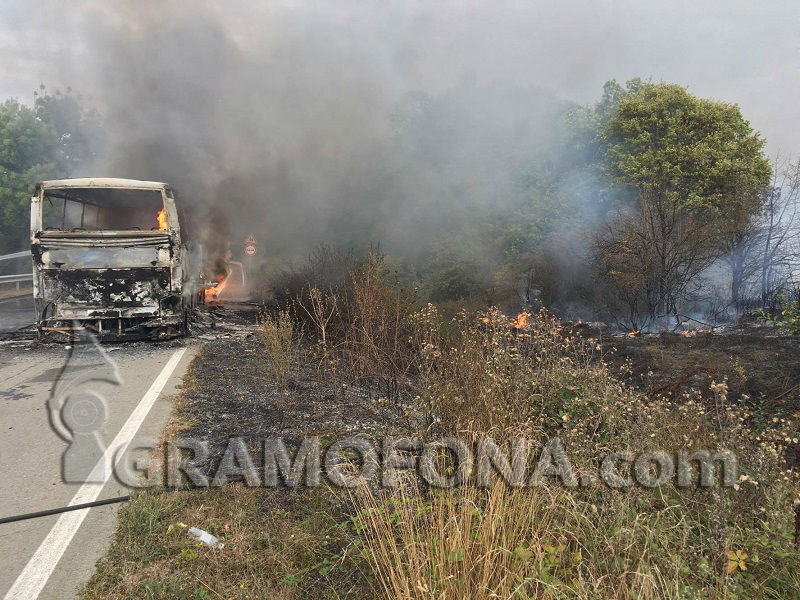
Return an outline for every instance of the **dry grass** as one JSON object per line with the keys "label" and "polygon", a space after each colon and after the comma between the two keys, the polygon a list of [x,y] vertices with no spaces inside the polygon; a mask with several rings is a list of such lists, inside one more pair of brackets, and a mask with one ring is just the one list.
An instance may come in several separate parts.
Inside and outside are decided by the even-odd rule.
{"label": "dry grass", "polygon": [[[778,510],[787,497],[762,502],[767,509],[755,526],[748,511],[733,513],[743,502],[726,498],[715,504],[711,496],[692,498],[667,486],[653,492],[638,488],[621,492],[606,490],[570,490],[556,485],[516,490],[498,482],[486,490],[471,486],[435,491],[427,496],[400,490],[394,494],[362,495],[359,518],[371,566],[387,597],[403,599],[518,598],[600,598],[617,599],[790,597],[800,586],[799,559],[790,542],[789,515]],[[748,571],[726,572],[727,551],[746,551]],[[712,529],[715,516],[725,522],[725,539],[719,548]]]}
{"label": "dry grass", "polygon": [[[316,490],[295,494],[230,485],[222,488],[168,493],[160,495],[140,494],[121,510],[113,548],[100,562],[96,573],[81,593],[83,599],[141,600],[145,599],[174,600],[221,598],[243,600],[297,599],[312,595],[345,598],[362,598],[364,579],[346,558],[349,541],[347,531],[340,526],[341,508],[335,496]],[[185,530],[193,525],[216,535],[225,545],[223,549],[209,548],[191,539]]]}
{"label": "dry grass", "polygon": [[604,412],[612,431],[619,415],[605,408],[630,403],[632,394],[612,378],[602,360],[599,343],[594,340],[569,336],[555,318],[545,311],[530,317],[528,325],[522,329],[513,328],[511,320],[495,308],[475,315],[462,313],[447,322],[432,304],[416,315],[417,371],[420,377],[418,400],[425,409],[432,411],[442,433],[528,431],[544,432],[558,430],[566,423],[574,423],[583,417]]}
{"label": "dry grass", "polygon": [[[792,542],[796,475],[787,469],[775,439],[757,438],[744,426],[751,414],[729,396],[725,383],[712,385],[713,397],[704,399],[699,392],[681,403],[645,399],[611,377],[594,340],[571,338],[549,314],[541,313],[522,331],[510,329],[508,319],[496,311],[457,318],[447,337],[432,305],[419,316],[421,384],[417,401],[432,412],[438,432],[473,439],[487,433],[502,441],[520,433],[542,441],[555,436],[562,441],[578,477],[599,471],[599,460],[613,450],[674,452],[727,448],[737,451],[741,472],[749,475],[734,489],[678,488],[673,480],[653,490],[636,486],[616,491],[603,486],[569,489],[557,481],[531,489],[512,489],[498,482],[486,491],[469,484],[458,488],[360,496],[364,534],[372,566],[388,598],[681,598],[792,597],[800,587],[800,555]],[[748,553],[747,571],[727,572],[727,552]]]}
{"label": "dry grass", "polygon": [[295,353],[293,344],[294,330],[294,323],[288,311],[284,310],[275,315],[264,313],[260,320],[259,334],[263,343],[263,349],[279,388],[285,389],[287,384]]}
{"label": "dry grass", "polygon": [[[582,598],[642,598],[669,597],[669,590],[679,588],[681,557],[664,556],[660,564],[653,560],[660,548],[649,545],[657,535],[658,522],[663,515],[637,516],[623,498],[617,498],[614,507],[603,507],[618,518],[616,534],[611,536],[595,507],[561,488],[551,487],[521,490],[498,483],[486,491],[471,487],[434,493],[429,500],[405,493],[373,500],[367,496],[361,516],[373,568],[388,597],[408,599],[517,598],[567,597]],[[671,535],[686,535],[679,524]]]}

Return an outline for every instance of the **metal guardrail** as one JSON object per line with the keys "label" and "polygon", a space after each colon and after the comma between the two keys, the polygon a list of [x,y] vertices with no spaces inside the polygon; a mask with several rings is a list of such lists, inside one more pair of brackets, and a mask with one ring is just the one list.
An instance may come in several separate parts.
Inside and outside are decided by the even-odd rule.
{"label": "metal guardrail", "polygon": [[15,283],[26,281],[32,281],[33,277],[32,273],[25,274],[0,275],[0,283]]}
{"label": "metal guardrail", "polygon": [[[32,273],[25,273],[21,274],[0,275],[0,283],[17,283],[17,289],[19,289],[19,283],[27,281],[32,281],[33,277]],[[4,255],[0,255],[0,261],[9,260],[30,256],[30,250],[26,250],[18,252]]]}
{"label": "metal guardrail", "polygon": [[8,260],[30,256],[30,250],[26,250],[24,251],[18,252],[4,255],[0,255],[0,261],[4,260]]}

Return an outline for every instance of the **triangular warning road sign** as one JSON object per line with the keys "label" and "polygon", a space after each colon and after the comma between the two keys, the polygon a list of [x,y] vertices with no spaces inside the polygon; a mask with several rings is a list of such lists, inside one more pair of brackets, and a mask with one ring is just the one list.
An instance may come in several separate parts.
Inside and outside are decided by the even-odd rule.
{"label": "triangular warning road sign", "polygon": [[247,244],[253,244],[253,245],[257,244],[257,241],[252,233],[250,233],[245,240],[246,245]]}

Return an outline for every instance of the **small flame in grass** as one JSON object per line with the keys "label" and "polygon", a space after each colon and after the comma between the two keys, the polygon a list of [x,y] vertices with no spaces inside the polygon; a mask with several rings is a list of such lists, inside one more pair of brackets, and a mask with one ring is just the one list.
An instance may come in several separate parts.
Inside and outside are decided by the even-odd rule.
{"label": "small flame in grass", "polygon": [[529,326],[530,313],[526,310],[522,310],[511,322],[511,327],[518,330],[527,329]]}
{"label": "small flame in grass", "polygon": [[629,332],[627,335],[632,338],[637,336],[640,335],[641,332],[639,330],[636,330]]}
{"label": "small flame in grass", "polygon": [[157,219],[159,231],[167,231],[167,216],[164,208],[158,211],[157,215]]}
{"label": "small flame in grass", "polygon": [[691,337],[696,335],[697,331],[696,329],[691,329],[693,330],[686,330],[682,331],[682,334],[687,337]]}

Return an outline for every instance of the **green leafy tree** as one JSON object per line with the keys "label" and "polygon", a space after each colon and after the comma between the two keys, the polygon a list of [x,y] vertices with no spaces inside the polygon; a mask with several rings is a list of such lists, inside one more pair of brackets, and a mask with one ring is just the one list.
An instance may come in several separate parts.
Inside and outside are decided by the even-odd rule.
{"label": "green leafy tree", "polygon": [[24,247],[28,239],[29,209],[30,196],[35,182],[42,179],[66,177],[72,174],[94,157],[95,140],[99,138],[99,118],[95,112],[83,108],[81,98],[57,92],[51,96],[42,86],[32,108],[10,98],[0,105],[0,216],[0,253],[10,252]]}
{"label": "green leafy tree", "polygon": [[680,85],[648,83],[620,100],[615,114],[608,121],[603,135],[608,142],[607,156],[610,173],[618,183],[636,188],[641,198],[657,198],[683,208],[705,211],[705,217],[723,220],[740,206],[755,212],[760,206],[759,191],[769,183],[771,168],[763,152],[764,141],[743,117],[737,105],[694,97]]}
{"label": "green leafy tree", "polygon": [[600,241],[600,252],[605,271],[611,281],[626,282],[619,289],[627,299],[629,310],[636,303],[635,312],[645,311],[649,318],[676,312],[681,298],[691,281],[725,251],[727,237],[735,234],[761,206],[763,187],[769,182],[771,170],[763,151],[764,140],[753,130],[736,105],[694,97],[679,85],[645,83],[621,99],[601,133],[606,146],[607,170],[613,181],[634,193]]}
{"label": "green leafy tree", "polygon": [[100,115],[90,104],[88,100],[79,95],[72,95],[70,88],[65,95],[57,91],[53,94],[48,93],[42,85],[39,93],[36,93],[34,107],[37,118],[49,128],[50,140],[54,161],[59,170],[70,176],[81,170],[97,156],[99,147],[103,140]]}
{"label": "green leafy tree", "polygon": [[0,253],[16,250],[26,241],[26,216],[29,212],[29,203],[32,185],[40,175],[57,172],[51,131],[37,116],[35,110],[20,103],[16,100],[9,100],[0,105],[0,209],[2,216],[0,223]]}

